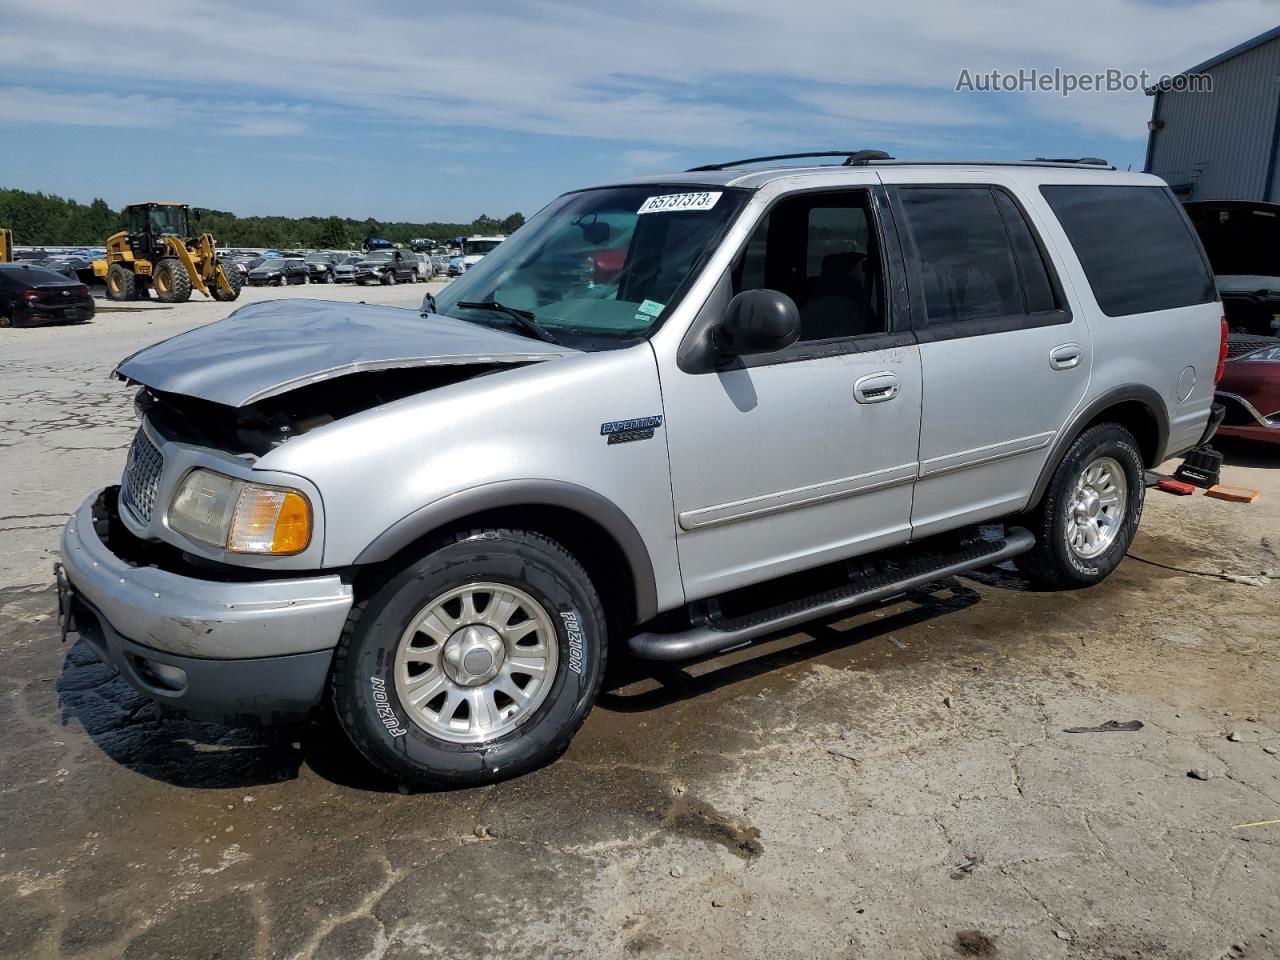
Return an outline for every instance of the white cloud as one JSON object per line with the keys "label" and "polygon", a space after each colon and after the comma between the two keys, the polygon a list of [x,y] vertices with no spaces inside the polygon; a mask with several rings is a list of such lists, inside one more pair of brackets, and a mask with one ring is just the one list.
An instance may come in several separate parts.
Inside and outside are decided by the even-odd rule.
{"label": "white cloud", "polygon": [[23,77],[29,88],[77,82],[88,93],[68,94],[28,88],[22,101],[0,98],[0,119],[28,123],[155,125],[182,120],[187,94],[206,100],[214,120],[230,133],[284,137],[305,131],[308,111],[356,111],[363,117],[423,127],[461,127],[630,140],[650,147],[721,146],[773,148],[835,135],[841,142],[906,144],[999,137],[991,129],[1027,117],[1087,133],[1142,139],[1149,102],[1140,95],[994,95],[980,99],[953,93],[961,68],[979,72],[1023,67],[1175,72],[1275,24],[1275,0],[1207,0],[1161,8],[1139,0],[992,0],[982,6],[909,0],[874,6],[839,0],[662,0],[616,8],[590,0],[518,0],[495,9],[493,4],[457,5],[418,16],[418,7],[312,0],[302,17],[297,10],[235,0],[137,0],[121,7],[87,0],[6,0],[0,74]]}

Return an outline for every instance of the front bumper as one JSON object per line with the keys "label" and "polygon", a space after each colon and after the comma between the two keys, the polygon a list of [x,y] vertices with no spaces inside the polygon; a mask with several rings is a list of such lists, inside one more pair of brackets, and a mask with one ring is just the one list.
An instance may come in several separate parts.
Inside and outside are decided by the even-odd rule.
{"label": "front bumper", "polygon": [[62,565],[58,568],[59,606],[65,632],[76,632],[107,663],[144,695],[188,715],[234,723],[282,722],[304,716],[320,701],[333,652],[352,605],[352,588],[335,575],[270,580],[214,580],[131,563],[117,555],[103,537],[130,536],[111,520],[113,490],[90,497],[67,523],[62,538]]}

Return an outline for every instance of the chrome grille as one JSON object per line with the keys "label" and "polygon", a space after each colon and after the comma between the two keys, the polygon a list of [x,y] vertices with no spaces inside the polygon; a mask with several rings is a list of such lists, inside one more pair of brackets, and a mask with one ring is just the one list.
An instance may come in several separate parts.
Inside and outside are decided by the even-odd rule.
{"label": "chrome grille", "polygon": [[150,521],[157,497],[160,476],[163,465],[163,458],[160,452],[140,428],[131,445],[122,481],[121,498],[124,503],[141,522],[146,523]]}

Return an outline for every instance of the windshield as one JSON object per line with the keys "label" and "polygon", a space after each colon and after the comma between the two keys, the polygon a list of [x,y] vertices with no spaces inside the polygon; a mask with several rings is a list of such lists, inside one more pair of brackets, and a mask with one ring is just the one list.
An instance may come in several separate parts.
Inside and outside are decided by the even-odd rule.
{"label": "windshield", "polygon": [[511,327],[514,322],[497,310],[458,306],[462,303],[495,303],[528,313],[560,341],[589,350],[623,345],[644,337],[683,294],[685,286],[716,245],[748,195],[740,190],[693,191],[687,186],[632,186],[583,191],[560,197],[435,297],[435,312],[471,321]]}
{"label": "windshield", "polygon": [[393,255],[391,252],[376,252],[368,254],[364,259],[368,261],[382,261],[391,260]]}
{"label": "windshield", "polygon": [[282,259],[266,259],[259,264],[255,269],[279,269],[286,262]]}
{"label": "windshield", "polygon": [[180,206],[158,206],[150,209],[149,216],[151,232],[156,235],[173,235],[183,237],[187,235],[186,211]]}
{"label": "windshield", "polygon": [[330,255],[324,254],[310,254],[305,257],[305,261],[312,263],[328,263],[333,259]]}
{"label": "windshield", "polygon": [[497,239],[474,240],[466,240],[463,244],[463,251],[465,255],[484,255],[489,253],[504,241]]}

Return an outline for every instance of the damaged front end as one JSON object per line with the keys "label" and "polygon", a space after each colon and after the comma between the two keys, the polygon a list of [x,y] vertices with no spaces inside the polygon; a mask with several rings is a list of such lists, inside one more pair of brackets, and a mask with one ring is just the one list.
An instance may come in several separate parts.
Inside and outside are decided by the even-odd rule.
{"label": "damaged front end", "polygon": [[141,385],[136,406],[166,438],[240,455],[261,456],[291,438],[368,409],[501,370],[561,357],[576,351],[461,320],[397,308],[321,301],[275,301],[244,306],[223,320],[177,336],[137,352],[120,363],[114,374],[121,379]]}

